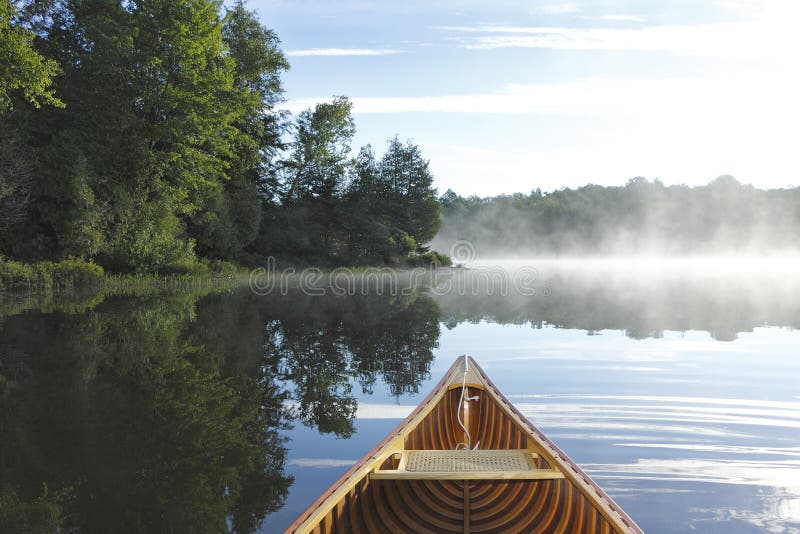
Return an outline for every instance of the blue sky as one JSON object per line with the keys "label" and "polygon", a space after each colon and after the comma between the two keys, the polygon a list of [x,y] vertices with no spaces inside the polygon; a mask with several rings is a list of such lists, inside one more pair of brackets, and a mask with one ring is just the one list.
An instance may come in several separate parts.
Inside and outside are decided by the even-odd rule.
{"label": "blue sky", "polygon": [[293,67],[285,76],[286,109],[297,112],[339,94],[353,99],[357,133],[353,149],[370,142],[379,153],[392,135],[413,139],[428,157],[440,192],[450,188],[462,195],[493,195],[541,188],[546,191],[589,183],[620,184],[637,175],[668,183],[703,184],[724,173],[760,187],[800,186],[800,164],[797,157],[800,81],[795,54],[800,45],[795,27],[800,8],[793,0],[690,0],[670,1],[598,0],[590,2],[480,1],[251,0],[263,23],[277,32]]}

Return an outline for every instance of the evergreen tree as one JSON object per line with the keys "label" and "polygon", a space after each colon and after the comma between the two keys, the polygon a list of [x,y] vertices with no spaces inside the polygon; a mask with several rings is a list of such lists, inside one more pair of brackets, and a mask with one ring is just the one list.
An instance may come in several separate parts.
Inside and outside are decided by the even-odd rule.
{"label": "evergreen tree", "polygon": [[419,243],[426,243],[435,236],[439,226],[440,206],[436,197],[436,190],[432,187],[433,177],[429,170],[428,162],[424,159],[418,146],[409,141],[404,146],[396,136],[389,141],[387,150],[380,163],[380,169],[383,186],[388,192],[386,204],[382,211],[388,215],[390,225],[401,229],[406,232]]}

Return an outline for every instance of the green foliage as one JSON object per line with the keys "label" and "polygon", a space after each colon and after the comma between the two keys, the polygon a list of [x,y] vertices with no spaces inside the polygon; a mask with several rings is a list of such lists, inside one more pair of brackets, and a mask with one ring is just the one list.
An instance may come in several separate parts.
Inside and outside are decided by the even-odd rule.
{"label": "green foliage", "polygon": [[106,275],[103,268],[93,262],[72,258],[58,262],[45,261],[31,264],[5,260],[0,256],[0,292],[7,290],[34,290],[45,293],[77,289],[111,290],[124,293],[129,293],[142,287],[155,286],[167,282],[179,285],[187,276],[198,277],[197,282],[213,284],[217,279],[239,280],[242,270],[234,264],[223,260],[199,260],[191,259],[183,263],[173,263],[160,270],[159,275]]}
{"label": "green foliage", "polygon": [[440,210],[432,184],[432,177],[418,147],[409,142],[404,146],[396,138],[390,142],[386,155],[378,162],[369,146],[363,147],[355,159],[349,160],[350,141],[354,134],[354,124],[351,114],[352,104],[345,97],[337,97],[330,103],[318,104],[314,110],[306,110],[299,115],[288,158],[281,168],[281,205],[268,208],[261,233],[271,232],[270,237],[260,242],[260,250],[295,262],[302,261],[325,265],[360,264],[405,265],[418,248],[418,243],[430,240],[438,228]]}
{"label": "green foliage", "polygon": [[280,172],[280,206],[271,210],[261,232],[269,231],[273,221],[277,231],[273,243],[267,245],[269,253],[286,257],[324,264],[340,263],[346,237],[342,232],[345,215],[342,210],[342,199],[349,162],[347,158],[350,147],[349,143],[355,132],[353,119],[351,114],[352,104],[346,97],[337,97],[330,103],[319,103],[313,111],[307,110],[299,114],[287,160],[282,165]]}
{"label": "green foliage", "polygon": [[[24,220],[29,203],[30,187],[32,180],[32,169],[24,150],[19,133],[10,129],[0,132],[0,232]],[[0,251],[4,245],[0,240]]]}
{"label": "green foliage", "polygon": [[48,264],[52,273],[53,285],[59,288],[85,287],[99,284],[104,276],[104,271],[102,267],[94,263],[72,258],[56,263]]}
{"label": "green foliage", "polygon": [[[26,261],[58,261],[71,257],[94,260],[112,273],[206,274],[204,259],[253,264],[273,255],[289,261],[331,265],[376,263],[399,266],[437,231],[440,216],[430,173],[418,147],[393,140],[381,162],[350,161],[350,144],[355,132],[351,101],[341,96],[299,114],[293,124],[275,108],[282,99],[281,75],[289,66],[275,33],[265,28],[240,0],[224,10],[216,0],[135,0],[123,3],[100,0],[22,3],[18,14],[7,0],[2,0],[0,27],[3,43],[24,42],[18,53],[40,59],[49,77],[59,69],[51,88],[0,116],[0,251]],[[54,103],[52,91],[67,105],[38,109],[39,101]]]}
{"label": "green foliage", "polygon": [[285,201],[289,203],[298,200],[311,200],[330,201],[340,196],[343,191],[351,139],[355,133],[354,122],[351,113],[353,104],[345,97],[335,97],[331,103],[318,103],[314,110],[303,111],[298,115],[290,158],[286,165],[286,190],[284,194]]}
{"label": "green foliage", "polygon": [[[279,47],[280,41],[274,32],[263,27],[254,12],[247,10],[242,0],[237,0],[231,9],[227,9],[223,29],[223,38],[235,63],[235,85],[248,88],[260,98],[261,103],[270,108],[279,102],[283,91],[279,73],[289,68],[289,64]],[[261,108],[259,115],[265,118],[262,114],[265,110]]]}
{"label": "green foliage", "polygon": [[404,146],[396,136],[388,142],[387,150],[380,163],[378,181],[381,190],[387,193],[382,212],[387,214],[389,223],[406,231],[419,243],[429,242],[436,234],[439,228],[440,214],[440,206],[436,197],[436,190],[432,188],[433,178],[428,169],[428,162],[424,159],[418,146],[409,141]]}
{"label": "green foliage", "polygon": [[39,280],[36,270],[32,265],[11,261],[6,261],[0,260],[0,278],[3,288],[8,289],[29,288],[38,285]]}
{"label": "green foliage", "polygon": [[387,151],[380,160],[376,158],[370,146],[363,147],[352,163],[351,180],[346,197],[347,213],[351,214],[350,227],[350,255],[369,263],[377,262],[391,265],[406,262],[419,266],[418,260],[410,256],[416,253],[419,244],[429,242],[438,230],[441,210],[432,185],[433,179],[418,147],[409,141],[404,145],[396,137],[389,141]]}
{"label": "green foliage", "polygon": [[0,62],[0,117],[14,107],[12,98],[15,92],[20,92],[24,100],[37,108],[44,104],[63,108],[63,103],[57,98],[51,85],[52,79],[58,72],[57,62],[46,58],[36,51],[32,44],[35,34],[19,24],[18,15],[11,0],[0,0]]}
{"label": "green foliage", "polygon": [[0,257],[0,290],[31,289],[68,289],[78,287],[96,287],[103,283],[104,272],[103,268],[93,263],[74,258],[55,263],[47,261],[34,264],[26,264],[13,261],[6,261]]}
{"label": "green foliage", "polygon": [[[211,1],[145,0],[123,4],[92,0],[44,5],[41,47],[60,64],[62,72],[55,87],[67,105],[66,110],[41,110],[34,121],[26,108],[6,120],[29,131],[29,150],[37,179],[32,186],[29,219],[7,232],[15,236],[7,251],[19,257],[56,259],[71,255],[96,258],[113,271],[173,270],[194,260],[196,242],[204,255],[232,258],[233,252],[251,240],[258,224],[257,175],[243,181],[239,174],[261,168],[260,149],[275,137],[256,138],[266,127],[249,132],[243,125],[266,120],[263,102],[276,99],[273,93],[262,95],[260,91],[280,91],[276,78],[251,88],[237,72],[235,58],[227,50],[218,3]],[[259,68],[281,69],[275,58],[246,66],[246,77],[263,75]],[[246,34],[244,38],[265,39],[279,57],[273,33]],[[239,4],[235,19],[244,20],[245,13]]]}
{"label": "green foliage", "polygon": [[212,260],[207,263],[210,271],[216,275],[226,277],[232,277],[242,273],[241,269],[233,263],[222,260]]}
{"label": "green foliage", "polygon": [[206,0],[192,0],[185,2],[170,0],[140,0],[130,3],[129,24],[134,28],[131,55],[135,66],[132,79],[136,116],[143,124],[142,134],[150,147],[149,172],[167,188],[164,192],[178,214],[193,214],[202,207],[205,195],[218,189],[225,178],[226,159],[232,155],[231,140],[237,133],[233,124],[241,112],[233,85],[235,67],[232,59],[223,53],[222,24],[218,14],[218,3]]}
{"label": "green foliage", "polygon": [[441,267],[447,267],[452,266],[452,260],[448,255],[439,253],[435,251],[428,251],[419,254],[415,254],[410,257],[408,261],[411,266],[420,267],[432,267],[436,268]]}

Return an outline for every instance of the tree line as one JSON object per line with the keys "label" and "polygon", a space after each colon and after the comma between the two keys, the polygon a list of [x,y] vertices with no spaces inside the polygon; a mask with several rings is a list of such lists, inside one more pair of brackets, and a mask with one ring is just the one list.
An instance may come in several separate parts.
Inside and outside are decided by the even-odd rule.
{"label": "tree line", "polygon": [[279,109],[284,94],[280,75],[290,67],[275,33],[262,25],[256,15],[240,1],[226,8],[216,0],[134,0],[114,3],[100,0],[0,0],[0,50],[11,62],[0,66],[0,254],[27,261],[88,258],[114,272],[191,271],[199,260],[259,264],[272,255],[288,262],[328,265],[395,264],[444,260],[424,247],[437,231],[441,213],[427,163],[417,145],[391,138],[381,158],[366,146],[352,159],[349,148],[355,131],[351,101],[341,96],[292,117]]}
{"label": "tree line", "polygon": [[621,186],[586,185],[575,189],[567,188],[547,193],[537,189],[528,194],[504,195],[490,198],[462,197],[449,190],[442,197],[443,223],[433,245],[445,251],[457,240],[466,240],[472,243],[478,256],[497,257],[639,254],[669,255],[754,254],[796,252],[800,246],[800,188],[762,190],[740,183],[730,176],[720,176],[705,186],[691,187],[684,185],[665,186],[662,182],[636,178]]}

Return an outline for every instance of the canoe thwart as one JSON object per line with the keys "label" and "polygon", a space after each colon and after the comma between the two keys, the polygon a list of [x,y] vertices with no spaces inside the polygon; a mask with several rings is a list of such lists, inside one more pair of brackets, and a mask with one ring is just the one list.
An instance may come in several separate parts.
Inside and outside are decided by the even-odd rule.
{"label": "canoe thwart", "polygon": [[538,456],[533,452],[525,449],[513,450],[490,450],[406,450],[401,452],[397,469],[382,469],[373,471],[369,477],[373,479],[440,480],[480,480],[503,479],[548,479],[563,478],[563,474],[556,470],[537,468],[533,460]]}

